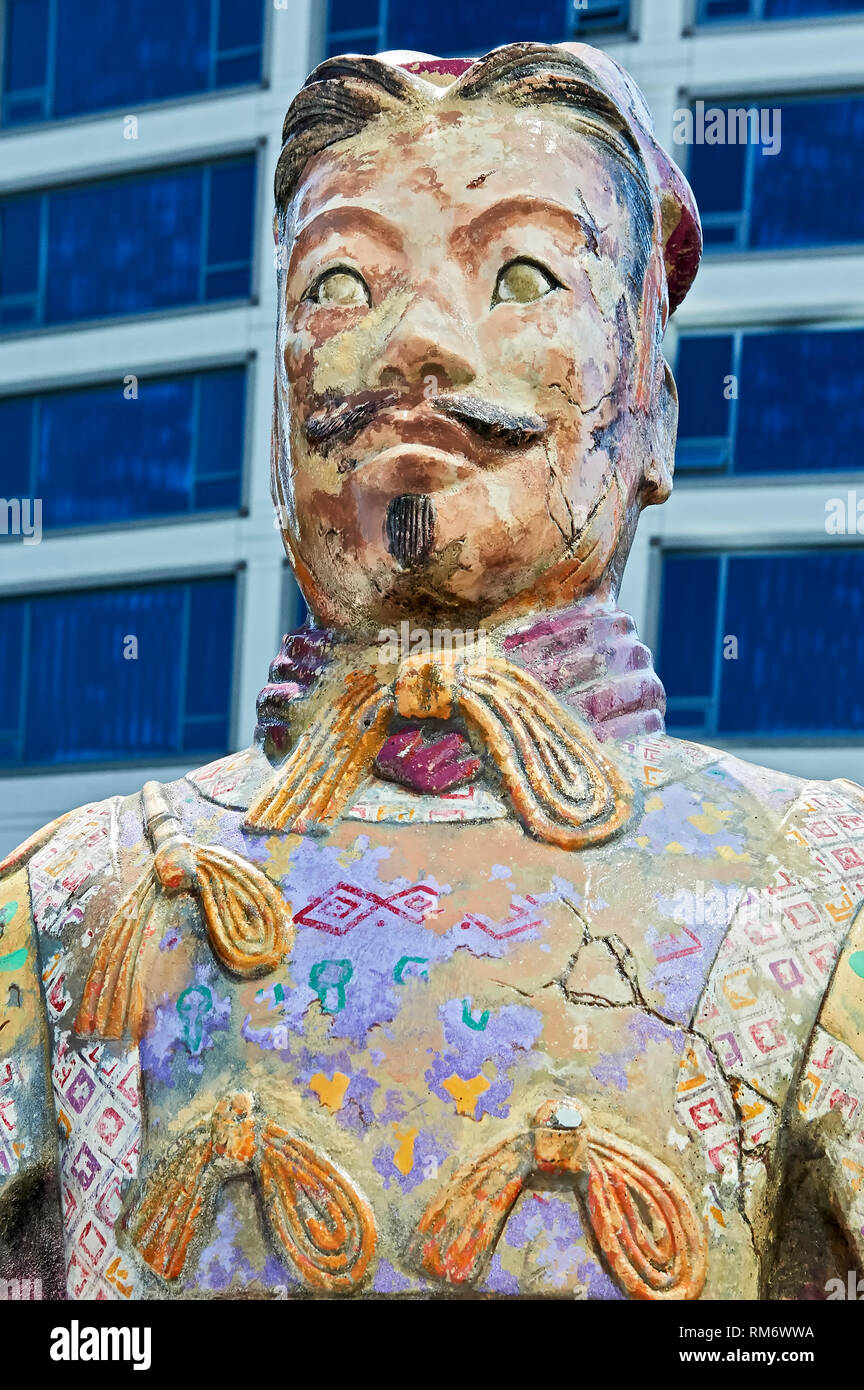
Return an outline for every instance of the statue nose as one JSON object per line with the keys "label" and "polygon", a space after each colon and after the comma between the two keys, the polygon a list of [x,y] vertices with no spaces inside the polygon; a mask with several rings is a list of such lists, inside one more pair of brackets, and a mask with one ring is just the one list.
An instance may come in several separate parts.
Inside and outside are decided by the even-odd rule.
{"label": "statue nose", "polygon": [[476,341],[469,325],[459,312],[435,299],[417,297],[407,308],[387,339],[379,367],[376,384],[384,387],[420,381],[434,392],[452,386],[464,386],[477,377],[477,354]]}

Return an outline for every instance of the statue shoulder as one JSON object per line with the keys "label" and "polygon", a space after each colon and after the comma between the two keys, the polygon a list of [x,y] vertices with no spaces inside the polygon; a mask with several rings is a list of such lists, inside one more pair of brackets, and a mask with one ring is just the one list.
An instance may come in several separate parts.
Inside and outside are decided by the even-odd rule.
{"label": "statue shoulder", "polygon": [[0,865],[0,882],[16,874],[26,873],[33,921],[39,935],[61,936],[70,912],[78,926],[83,919],[84,906],[99,889],[119,877],[119,852],[122,819],[130,816],[140,824],[139,796],[115,796],[79,807],[57,818],[37,831],[7,856]]}

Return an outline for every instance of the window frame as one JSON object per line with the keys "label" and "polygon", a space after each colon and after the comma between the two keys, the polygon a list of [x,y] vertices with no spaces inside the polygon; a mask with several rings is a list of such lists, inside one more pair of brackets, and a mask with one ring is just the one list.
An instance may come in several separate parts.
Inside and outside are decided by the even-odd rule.
{"label": "window frame", "polygon": [[[167,584],[190,584],[200,580],[231,579],[234,583],[234,617],[232,645],[230,656],[230,685],[227,708],[228,753],[236,746],[242,681],[242,641],[245,622],[246,590],[246,562],[242,560],[231,563],[215,563],[205,566],[158,569],[136,577],[119,576],[114,578],[103,573],[76,578],[73,586],[60,586],[55,579],[4,585],[2,598],[26,603],[43,598],[58,596],[69,597],[83,593],[152,588]],[[174,767],[187,770],[192,762],[198,767],[226,753],[203,752],[201,762],[194,762],[198,752],[154,754],[147,751],[136,757],[60,763],[0,762],[0,784],[5,779],[48,774],[73,777],[81,774],[116,770],[128,772],[136,768],[149,766]],[[27,663],[26,657],[21,663],[19,705],[19,728],[23,728],[22,720],[27,699]],[[30,609],[28,605],[26,623],[30,622]]]}
{"label": "window frame", "polygon": [[[559,0],[562,11],[562,42],[583,40],[590,43],[594,36],[608,40],[616,38],[631,39],[636,36],[635,13],[637,0],[612,0],[622,8],[627,5],[627,13],[622,23],[594,26],[589,23],[584,29],[580,21],[583,11],[574,10],[572,0]],[[334,51],[352,53],[351,40],[375,39],[375,51],[388,51],[388,38],[389,0],[378,0],[378,22],[376,26],[347,29],[330,29],[330,5],[328,0],[325,15],[325,34],[324,43],[325,53],[329,52],[336,42],[345,42],[346,47]],[[464,49],[456,52],[440,52],[437,56],[443,59],[482,56],[478,54],[465,53]],[[584,11],[586,18],[591,19],[590,3]]]}
{"label": "window frame", "polygon": [[[650,542],[649,572],[651,600],[647,616],[648,645],[659,665],[662,633],[664,562],[667,557],[719,558],[720,563],[714,619],[715,633],[711,704],[713,715],[702,729],[679,726],[667,730],[670,738],[731,749],[800,747],[825,748],[838,746],[864,748],[864,731],[817,733],[800,731],[727,733],[717,729],[717,714],[719,706],[719,680],[722,669],[722,627],[725,616],[725,600],[728,559],[732,557],[785,558],[809,554],[837,553],[838,548],[864,553],[864,536],[851,535],[826,538],[788,540],[755,536],[738,539],[700,537],[691,539],[653,536]],[[696,697],[676,697],[667,694],[667,703],[680,700],[682,705],[697,706],[705,702]]]}
{"label": "window frame", "polygon": [[[217,167],[250,161],[253,167],[255,192],[250,217],[250,283],[248,296],[211,300],[199,299],[189,303],[125,314],[67,320],[61,323],[0,324],[0,344],[20,337],[63,333],[152,321],[174,316],[223,311],[240,307],[256,307],[260,301],[261,258],[258,254],[263,195],[262,176],[266,141],[259,137],[254,143],[242,142],[237,146],[198,152],[193,159],[187,154],[174,159],[146,161],[134,169],[112,169],[95,179],[91,171],[75,176],[0,191],[0,210],[7,204],[39,199],[39,285],[35,291],[20,295],[7,295],[1,303],[36,298],[40,314],[44,312],[48,251],[47,217],[50,196],[78,189],[84,190],[110,184],[117,185],[198,170],[208,172]],[[199,239],[204,255],[209,227],[209,177],[205,183]],[[198,267],[199,294],[208,273],[235,263],[215,263],[210,267],[203,258]],[[2,236],[0,232],[0,258],[2,254]]]}
{"label": "window frame", "polygon": [[[186,377],[200,377],[212,372],[237,369],[245,374],[245,396],[239,472],[239,499],[236,507],[205,511],[193,511],[119,519],[109,522],[44,528],[51,537],[59,540],[80,536],[100,536],[149,528],[215,522],[247,517],[250,513],[251,461],[256,354],[249,352],[203,360],[190,359],[174,364],[151,364],[135,375],[138,384],[168,381]],[[108,376],[102,372],[58,382],[53,378],[44,385],[34,383],[22,388],[20,383],[0,386],[0,403],[17,399],[35,399],[41,403],[44,397],[84,393],[88,390],[113,387],[122,391],[124,377]],[[31,438],[29,473],[30,496],[37,496],[34,485],[38,451],[36,438]],[[35,432],[39,425],[31,423],[31,430]]]}
{"label": "window frame", "polygon": [[[6,24],[0,24],[0,143],[4,138],[27,132],[58,130],[73,125],[107,119],[115,120],[121,115],[181,107],[193,102],[224,100],[259,92],[270,88],[270,68],[273,16],[272,0],[263,7],[261,39],[261,76],[259,80],[225,87],[212,87],[199,91],[148,100],[132,100],[119,105],[62,117],[46,116],[39,120],[10,123],[7,118],[7,105],[8,97],[5,80]],[[56,25],[56,0],[48,0],[50,7],[50,19]],[[49,70],[52,66],[52,52],[49,47],[47,58]],[[214,49],[209,54],[211,70],[214,64]],[[241,50],[226,50],[233,55]],[[3,6],[3,19],[7,12]]]}
{"label": "window frame", "polygon": [[[684,487],[712,485],[730,486],[765,486],[776,484],[786,487],[817,484],[840,484],[858,482],[864,474],[864,461],[861,468],[835,471],[740,473],[733,470],[738,409],[738,397],[730,399],[730,428],[727,437],[716,437],[717,444],[725,444],[728,450],[728,463],[724,469],[702,465],[679,472],[678,451],[682,436],[679,428],[676,437],[675,462],[675,485]],[[731,365],[732,374],[741,377],[741,358],[744,336],[750,334],[758,335],[792,333],[803,334],[846,331],[864,333],[864,318],[834,319],[820,318],[809,322],[793,321],[754,321],[736,325],[700,324],[678,327],[669,357],[674,356],[673,374],[677,386],[678,355],[682,339],[701,337],[731,337],[733,341]],[[715,437],[705,436],[705,442],[714,442]]]}
{"label": "window frame", "polygon": [[[744,205],[738,212],[699,214],[703,229],[738,216],[738,236],[734,245],[704,243],[703,264],[739,261],[746,257],[754,260],[860,254],[864,251],[864,241],[777,247],[750,247],[740,240],[742,229],[748,233],[752,208],[752,175],[757,147],[748,141],[745,147]],[[703,101],[706,110],[713,106],[725,108],[779,106],[783,111],[787,106],[813,104],[821,101],[856,100],[864,104],[864,83],[850,84],[847,78],[836,86],[830,85],[830,77],[815,85],[803,85],[793,88],[781,87],[768,92],[761,86],[750,91],[736,86],[735,91],[695,90],[691,87],[679,88],[675,110],[686,108],[692,111],[697,101]],[[688,181],[692,180],[692,153],[695,143],[679,145],[672,143],[671,152]]]}
{"label": "window frame", "polygon": [[[823,24],[856,23],[864,22],[864,8],[858,13],[815,14],[796,16],[781,16],[773,17],[762,15],[711,17],[704,15],[705,0],[689,0],[689,14],[687,23],[683,31],[684,37],[697,33],[725,32],[728,28],[737,33],[742,30],[764,30],[765,26],[782,26],[787,28],[815,23]],[[764,8],[765,0],[749,0],[750,5]]]}

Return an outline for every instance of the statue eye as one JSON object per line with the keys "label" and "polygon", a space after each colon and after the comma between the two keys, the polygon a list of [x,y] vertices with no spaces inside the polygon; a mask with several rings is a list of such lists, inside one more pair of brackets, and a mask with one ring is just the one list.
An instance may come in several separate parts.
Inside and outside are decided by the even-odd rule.
{"label": "statue eye", "polygon": [[322,274],[315,282],[306,297],[316,304],[334,307],[343,307],[370,306],[371,297],[366,283],[360,274],[346,267],[337,267]]}
{"label": "statue eye", "polygon": [[499,272],[492,301],[493,306],[501,302],[528,303],[538,300],[558,288],[562,288],[561,284],[551,273],[535,262],[525,259],[518,259],[510,262]]}

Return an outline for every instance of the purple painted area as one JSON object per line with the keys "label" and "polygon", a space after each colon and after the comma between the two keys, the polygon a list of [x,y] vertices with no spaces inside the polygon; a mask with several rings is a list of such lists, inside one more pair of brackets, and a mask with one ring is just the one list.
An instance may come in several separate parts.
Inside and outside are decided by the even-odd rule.
{"label": "purple painted area", "polygon": [[474,755],[470,743],[461,733],[455,731],[425,742],[422,729],[414,727],[401,730],[388,738],[376,757],[375,768],[380,776],[423,794],[437,795],[466,784],[474,779],[482,766],[481,760]]}
{"label": "purple painted area", "polygon": [[398,1135],[394,1135],[394,1142],[385,1144],[376,1151],[373,1157],[373,1165],[382,1178],[384,1188],[389,1189],[394,1181],[405,1195],[425,1181],[435,1179],[442,1164],[448,1156],[447,1150],[441,1146],[429,1132],[421,1131],[414,1140],[412,1169],[405,1175],[395,1164],[394,1159],[398,1142]]}
{"label": "purple painted area", "polygon": [[[732,817],[711,834],[693,824],[691,818],[704,814],[704,797],[683,783],[670,783],[652,795],[663,803],[655,809],[646,811],[632,837],[628,838],[624,848],[639,853],[661,854],[671,842],[680,844],[685,852],[697,858],[711,858],[716,855],[718,845],[728,846],[737,853],[742,853],[748,848],[746,838],[734,831]],[[716,804],[720,810],[734,810],[734,803],[719,800]],[[641,841],[648,840],[648,845],[637,844],[636,837]]]}
{"label": "purple painted area", "polygon": [[[456,1113],[456,1101],[450,1090],[446,1089],[444,1083],[455,1076],[465,1081],[470,1080],[478,1074],[465,1062],[460,1053],[450,1052],[437,1055],[424,1075],[429,1091],[438,1096]],[[477,1096],[472,1118],[479,1121],[485,1113],[500,1118],[508,1118],[511,1109],[507,1103],[514,1090],[513,1082],[509,1078],[500,1076],[490,1082],[489,1088]]]}
{"label": "purple painted area", "polygon": [[612,605],[590,598],[570,607],[549,614],[504,639],[503,650],[507,657],[522,666],[586,720],[599,741],[612,737],[625,740],[664,729],[665,691],[654,670],[651,652],[639,641],[632,618]]}
{"label": "purple painted area", "polygon": [[657,924],[646,928],[645,944],[654,950],[658,963],[647,980],[647,987],[663,996],[663,1013],[676,1022],[685,1024],[691,1019],[716,953],[727,932],[737,892],[736,885],[718,885],[717,902],[725,905],[724,912],[698,911],[701,905],[710,904],[713,885],[699,885],[697,880],[696,888],[708,887],[698,898],[695,893],[685,899],[669,899],[656,894],[658,913]]}
{"label": "purple painted area", "polygon": [[378,868],[389,852],[383,847],[368,849],[368,837],[359,834],[354,846],[359,856],[350,866],[351,882],[344,882],[343,850],[305,840],[298,845],[283,884],[284,897],[293,904],[297,931],[289,969],[295,987],[286,993],[277,1022],[296,1034],[304,1031],[310,1006],[330,1016],[330,1036],[362,1047],[372,1029],[393,1022],[405,1005],[409,1006],[437,961],[449,961],[458,949],[482,957],[499,958],[541,936],[545,925],[542,902],[515,901],[509,920],[501,923],[476,915],[454,925],[444,934],[437,934],[427,925],[437,913],[438,898],[450,889],[431,880],[414,886],[401,879],[383,885]]}
{"label": "purple painted area", "polygon": [[211,992],[212,1010],[201,1015],[201,1044],[191,1051],[182,1018],[177,1009],[177,998],[166,997],[156,1008],[151,1029],[142,1039],[140,1045],[140,1063],[142,1075],[173,1088],[176,1083],[175,1068],[179,1065],[199,1075],[202,1069],[201,1054],[214,1048],[213,1034],[227,1032],[230,1024],[231,994],[220,997],[215,993],[218,977],[214,966],[209,964],[195,968],[195,983],[206,986]]}
{"label": "purple painted area", "polygon": [[619,1288],[608,1274],[595,1261],[587,1261],[578,1267],[577,1276],[583,1284],[587,1285],[588,1298],[592,1300],[604,1300],[627,1301],[626,1294]]}
{"label": "purple painted area", "polygon": [[614,1052],[602,1057],[591,1069],[592,1076],[603,1085],[613,1086],[624,1093],[629,1090],[628,1069],[631,1063],[645,1052],[650,1043],[669,1043],[676,1055],[682,1052],[686,1039],[685,1034],[672,1024],[666,1024],[662,1019],[635,1007],[630,1012],[626,1032],[622,1029],[618,1049]]}
{"label": "purple painted area", "polygon": [[377,1292],[387,1294],[395,1294],[413,1288],[412,1281],[399,1273],[388,1261],[381,1259],[378,1263],[372,1283],[372,1288]]}
{"label": "purple painted area", "polygon": [[235,1241],[241,1230],[241,1223],[235,1213],[234,1204],[228,1199],[218,1214],[215,1222],[217,1235],[201,1252],[198,1262],[196,1287],[214,1292],[227,1290],[234,1282],[244,1285],[257,1281],[269,1288],[299,1284],[297,1276],[272,1256],[268,1256],[257,1271],[244,1255]]}
{"label": "purple painted area", "polygon": [[492,1257],[486,1278],[481,1286],[482,1291],[506,1295],[518,1296],[521,1292],[518,1279],[503,1268],[500,1256],[497,1252]]}
{"label": "purple painted area", "polygon": [[591,1068],[591,1075],[604,1086],[614,1086],[622,1092],[626,1092],[628,1087],[626,1063],[619,1054],[612,1056],[606,1056]]}
{"label": "purple painted area", "polygon": [[545,1271],[552,1285],[561,1288],[572,1286],[575,1281],[584,1282],[584,1271],[591,1268],[590,1262],[586,1267],[586,1249],[582,1222],[576,1205],[561,1198],[538,1193],[531,1193],[520,1201],[507,1223],[502,1239],[513,1249],[528,1250],[530,1263]]}

